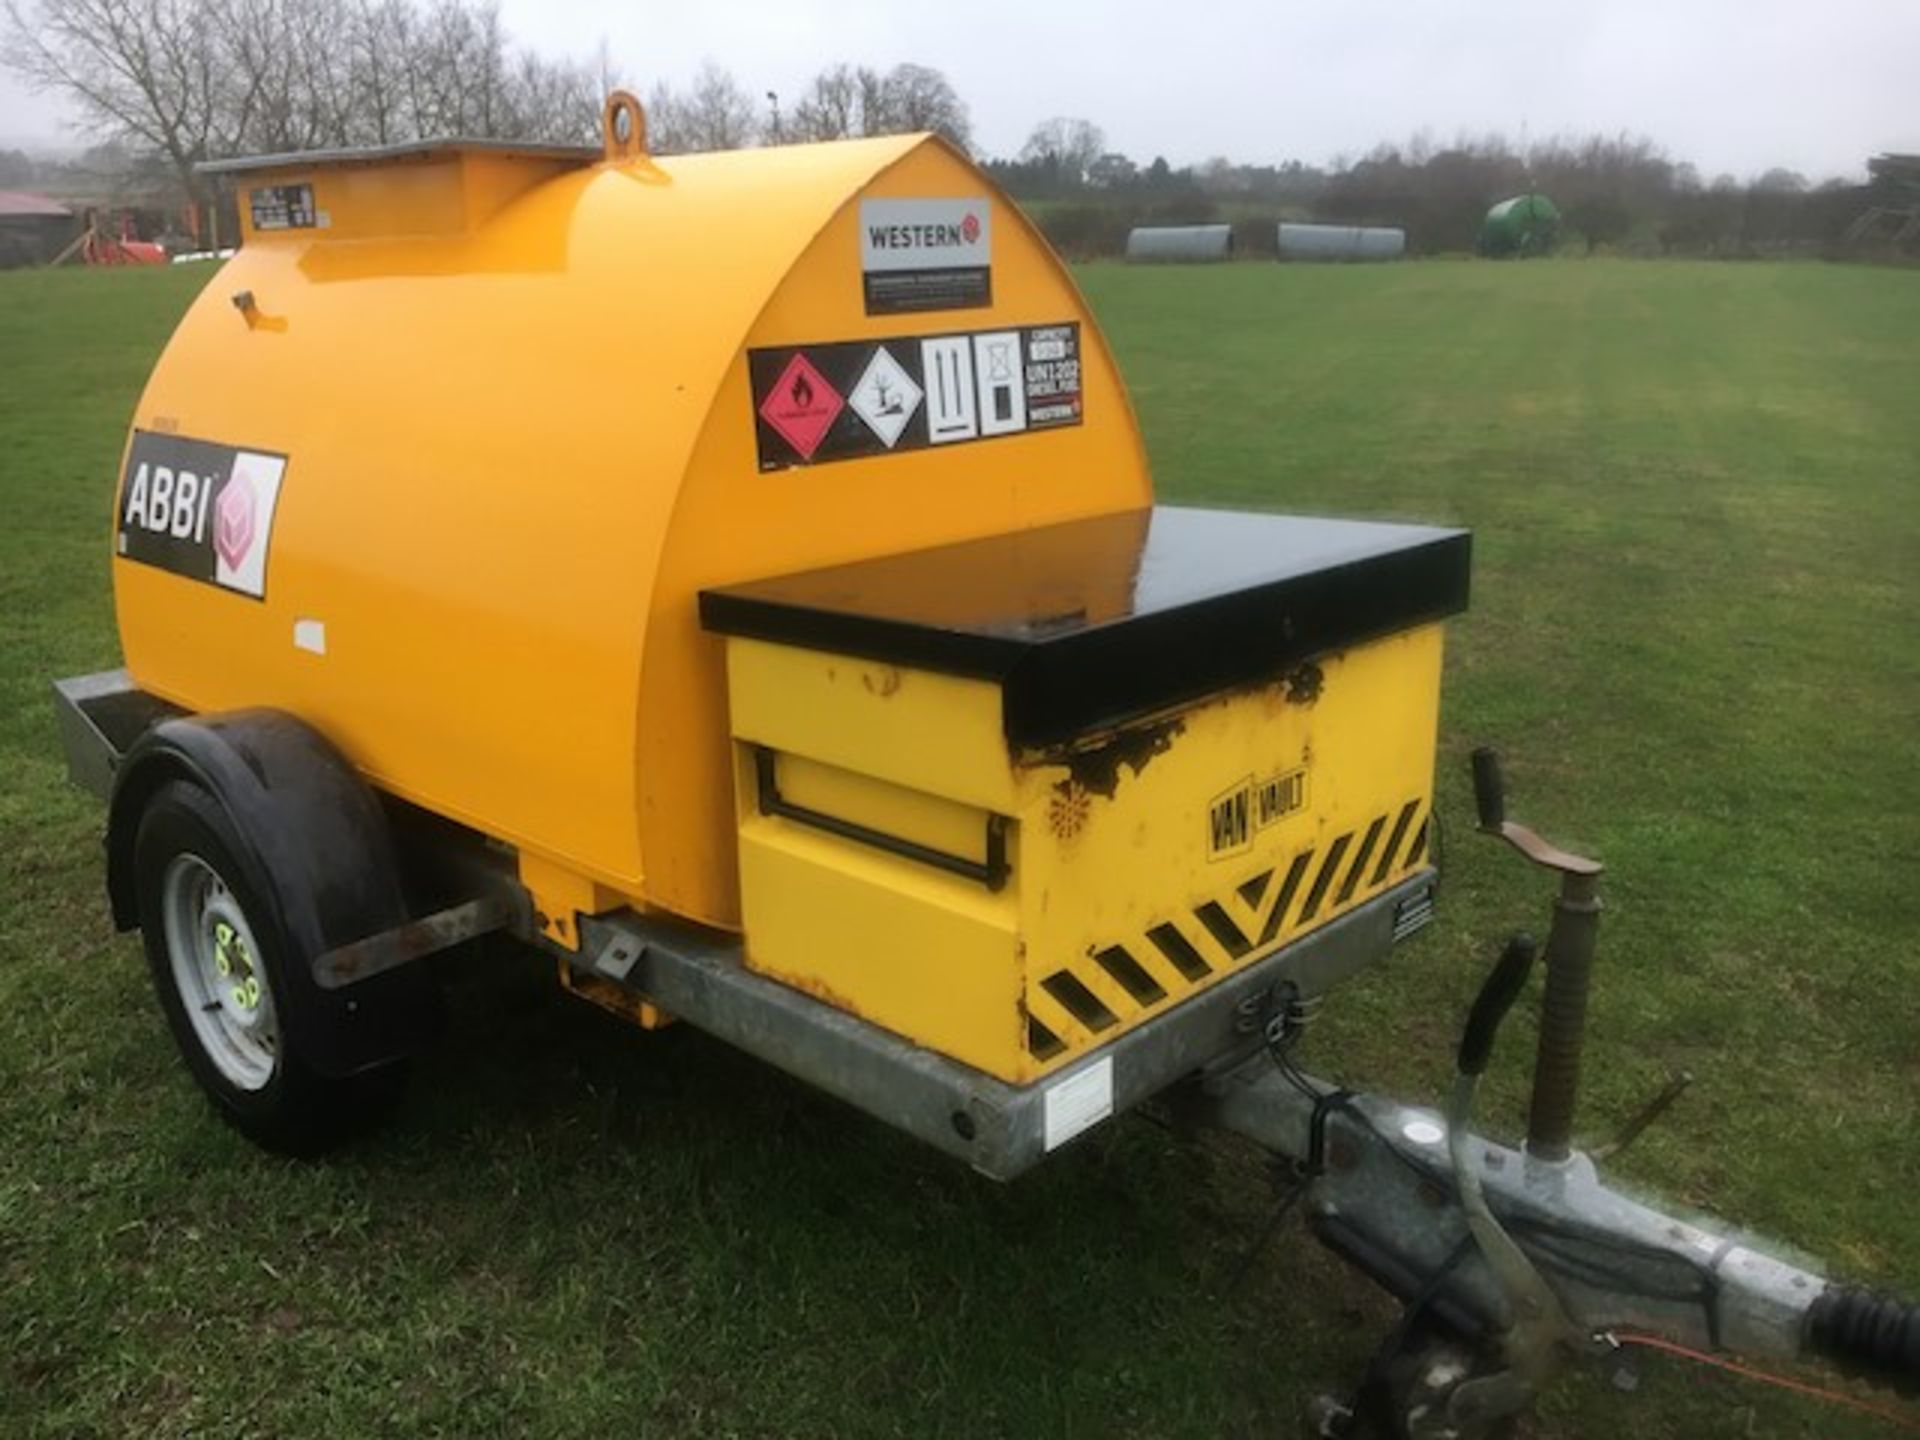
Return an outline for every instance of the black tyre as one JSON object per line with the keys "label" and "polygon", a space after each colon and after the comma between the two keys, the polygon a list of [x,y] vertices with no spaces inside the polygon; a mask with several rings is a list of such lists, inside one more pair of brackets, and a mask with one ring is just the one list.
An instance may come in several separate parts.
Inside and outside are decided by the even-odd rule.
{"label": "black tyre", "polygon": [[311,957],[297,953],[271,906],[247,878],[258,869],[241,862],[243,842],[216,801],[192,783],[172,780],[155,791],[141,814],[134,840],[133,861],[141,933],[157,996],[184,1061],[221,1116],[267,1150],[296,1155],[315,1155],[365,1129],[388,1109],[403,1076],[399,1062],[343,1078],[325,1076],[304,1060],[286,1018],[299,993],[287,984],[288,966],[310,964]]}

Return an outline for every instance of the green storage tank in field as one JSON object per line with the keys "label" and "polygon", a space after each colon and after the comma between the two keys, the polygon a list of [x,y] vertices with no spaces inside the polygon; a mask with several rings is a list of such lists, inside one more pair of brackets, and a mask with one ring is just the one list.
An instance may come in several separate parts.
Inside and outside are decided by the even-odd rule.
{"label": "green storage tank in field", "polygon": [[1479,244],[1480,254],[1492,257],[1508,257],[1544,254],[1552,249],[1560,223],[1560,212],[1548,197],[1534,192],[1501,200],[1489,209],[1482,225]]}

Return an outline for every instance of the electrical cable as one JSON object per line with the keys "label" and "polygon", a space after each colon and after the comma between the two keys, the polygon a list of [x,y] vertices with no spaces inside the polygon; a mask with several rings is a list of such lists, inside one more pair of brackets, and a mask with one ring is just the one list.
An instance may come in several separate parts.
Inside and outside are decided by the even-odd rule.
{"label": "electrical cable", "polygon": [[1614,1331],[1609,1337],[1619,1345],[1640,1347],[1671,1354],[1765,1384],[1822,1401],[1878,1419],[1904,1432],[1920,1434],[1920,1417],[1824,1387],[1746,1365],[1649,1334],[1630,1331]]}
{"label": "electrical cable", "polygon": [[[1687,1258],[1661,1248],[1584,1229],[1564,1222],[1521,1215],[1506,1217],[1502,1222],[1521,1240],[1524,1248],[1555,1272],[1590,1287],[1658,1303],[1698,1305],[1710,1312],[1716,1291],[1711,1272]],[[1692,1283],[1658,1287],[1643,1276],[1608,1267],[1606,1256],[1630,1258],[1645,1265],[1685,1270]],[[1567,1245],[1585,1245],[1600,1255],[1569,1254]]]}
{"label": "electrical cable", "polygon": [[[1594,1289],[1654,1303],[1697,1305],[1704,1310],[1710,1330],[1717,1328],[1717,1274],[1686,1257],[1660,1247],[1547,1218],[1517,1215],[1502,1219],[1537,1259],[1562,1277]],[[1326,1118],[1335,1109],[1352,1119],[1419,1182],[1453,1191],[1453,1176],[1428,1169],[1402,1151],[1356,1103],[1353,1094],[1340,1087],[1318,1088],[1293,1060],[1292,1048],[1312,1016],[1298,999],[1282,1000],[1282,993],[1296,994],[1288,984],[1269,992],[1261,1029],[1266,1053],[1283,1079],[1315,1106],[1304,1178],[1309,1181],[1323,1168]],[[1688,1279],[1663,1286],[1625,1268],[1634,1262],[1644,1267],[1684,1268]],[[1427,1281],[1433,1288],[1459,1260],[1458,1255]],[[1284,1202],[1287,1210],[1300,1197],[1297,1191]],[[1568,1247],[1584,1247],[1591,1253],[1583,1255]],[[1269,1235],[1278,1225],[1278,1217],[1269,1224]]]}
{"label": "electrical cable", "polygon": [[1438,1294],[1448,1278],[1474,1246],[1473,1238],[1469,1233],[1458,1240],[1443,1263],[1423,1284],[1421,1288],[1406,1305],[1394,1326],[1375,1351],[1356,1393],[1364,1396],[1370,1385],[1381,1381],[1386,1366],[1404,1343],[1413,1326]]}
{"label": "electrical cable", "polygon": [[[1550,1268],[1580,1283],[1651,1302],[1702,1305],[1713,1321],[1714,1276],[1694,1262],[1661,1248],[1553,1221],[1523,1215],[1502,1219],[1509,1228],[1526,1235],[1529,1248],[1537,1249]],[[1403,1152],[1355,1102],[1352,1093],[1340,1088],[1318,1089],[1293,1060],[1292,1048],[1311,1015],[1301,1017],[1302,1001],[1282,1001],[1280,993],[1291,989],[1284,985],[1269,993],[1262,1029],[1266,1052],[1283,1079],[1316,1107],[1307,1175],[1314,1175],[1323,1149],[1325,1115],[1335,1108],[1366,1130],[1383,1149],[1423,1184],[1453,1189],[1452,1177],[1427,1168]],[[1559,1242],[1590,1247],[1597,1252],[1652,1265],[1685,1266],[1693,1285],[1654,1286],[1641,1277],[1608,1266],[1603,1257],[1570,1255]]]}
{"label": "electrical cable", "polygon": [[1307,1187],[1303,1185],[1295,1185],[1281,1198],[1260,1232],[1244,1254],[1227,1289],[1228,1298],[1237,1296],[1252,1272],[1255,1263],[1265,1251],[1285,1219],[1303,1197]]}

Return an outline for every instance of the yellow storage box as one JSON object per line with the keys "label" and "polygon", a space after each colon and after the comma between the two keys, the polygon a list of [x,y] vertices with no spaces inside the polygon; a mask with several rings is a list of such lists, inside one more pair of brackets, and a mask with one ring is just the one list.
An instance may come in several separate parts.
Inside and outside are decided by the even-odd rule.
{"label": "yellow storage box", "polygon": [[1086,1053],[1400,882],[1425,867],[1441,663],[1440,619],[1465,603],[1469,541],[1462,531],[1159,507],[711,591],[702,598],[707,626],[726,633],[747,964],[1000,1079],[1023,1084]]}

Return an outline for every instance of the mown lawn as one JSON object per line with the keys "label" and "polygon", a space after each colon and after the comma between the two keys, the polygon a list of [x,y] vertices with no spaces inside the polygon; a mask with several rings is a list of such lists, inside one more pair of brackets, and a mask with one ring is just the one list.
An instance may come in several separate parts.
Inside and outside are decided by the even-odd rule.
{"label": "mown lawn", "polygon": [[[1250,1268],[1242,1260],[1271,1200],[1256,1165],[1230,1149],[1184,1147],[1143,1122],[1120,1123],[1010,1188],[989,1184],[691,1032],[641,1037],[553,992],[539,963],[510,956],[452,982],[455,1026],[388,1130],[323,1166],[264,1158],[212,1121],[172,1056],[132,941],[109,932],[99,891],[98,808],[64,783],[45,682],[114,661],[105,543],[114,463],[142,377],[204,270],[0,275],[0,1435],[1244,1436],[1294,1434],[1301,1400],[1354,1377],[1390,1311],[1292,1227]],[[1442,926],[1331,1003],[1305,1057],[1319,1071],[1425,1098],[1440,1093],[1456,1022],[1500,934],[1542,918],[1545,891],[1512,860],[1472,835],[1463,756],[1474,742],[1505,749],[1514,810],[1611,863],[1586,1117],[1597,1136],[1682,1066],[1698,1085],[1618,1169],[1633,1183],[1792,1241],[1848,1273],[1920,1292],[1920,964],[1912,921],[1920,838],[1920,273],[1810,266],[1434,263],[1378,268],[1085,269],[1079,274],[1128,371],[1164,496],[1192,502],[1456,521],[1476,530],[1475,608],[1452,631],[1441,772],[1449,842]],[[1633,1397],[1581,1383],[1557,1395],[1532,1433],[1591,1439],[1880,1434],[1804,1401],[1660,1362]],[[1497,1062],[1488,1123],[1510,1135],[1519,1124],[1528,1024],[1516,1016]]]}

